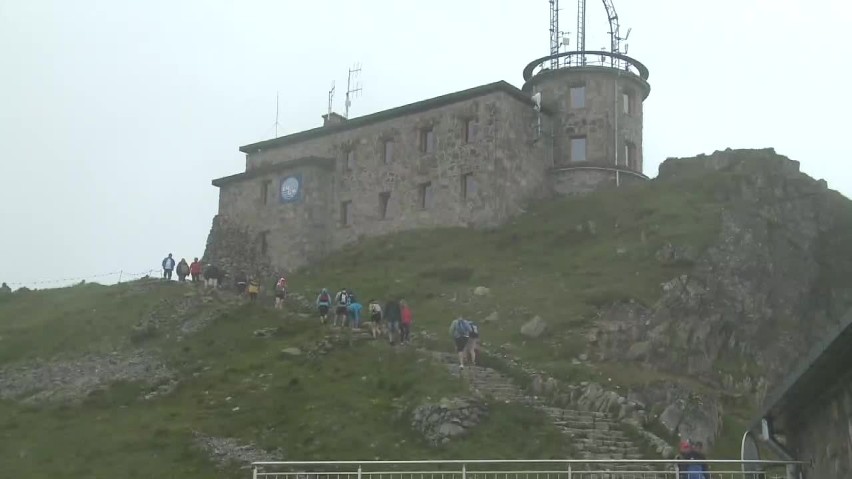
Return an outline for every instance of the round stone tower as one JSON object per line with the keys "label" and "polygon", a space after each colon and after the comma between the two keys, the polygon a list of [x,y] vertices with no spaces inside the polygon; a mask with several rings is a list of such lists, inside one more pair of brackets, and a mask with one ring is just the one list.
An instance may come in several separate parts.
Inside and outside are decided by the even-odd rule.
{"label": "round stone tower", "polygon": [[649,96],[648,70],[641,62],[622,54],[604,51],[573,51],[554,54],[534,60],[524,70],[524,91],[539,98],[543,117],[550,118],[549,125],[542,124],[542,136],[552,138],[553,168],[551,175],[551,188],[560,194],[581,194],[604,187],[649,179],[643,173],[642,135],[643,123],[643,101]]}

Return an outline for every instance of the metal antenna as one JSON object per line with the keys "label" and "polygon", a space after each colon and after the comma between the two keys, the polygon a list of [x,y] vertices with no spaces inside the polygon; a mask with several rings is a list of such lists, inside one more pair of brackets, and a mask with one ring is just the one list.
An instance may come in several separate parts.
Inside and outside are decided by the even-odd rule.
{"label": "metal antenna", "polygon": [[279,120],[279,92],[276,92],[276,105],[275,126],[275,138],[279,137],[278,136]]}
{"label": "metal antenna", "polygon": [[[577,27],[577,50],[581,52],[585,52],[586,48],[585,46],[586,40],[586,0],[578,0]],[[581,65],[586,65],[586,58],[585,53],[580,53],[580,61]]]}
{"label": "metal antenna", "polygon": [[336,89],[335,83],[333,80],[331,88],[328,93],[328,112],[329,118],[332,113],[333,109],[333,99]]}
{"label": "metal antenna", "polygon": [[[347,89],[345,101],[345,118],[349,119],[349,112],[351,104],[351,98],[362,92],[362,88],[358,78],[361,71],[361,67],[360,63],[356,63],[353,67],[349,69],[347,84]],[[356,83],[353,85],[353,80]]]}
{"label": "metal antenna", "polygon": [[[559,0],[549,0],[550,8],[550,55],[553,56],[558,55],[560,46],[559,15]],[[553,69],[559,69],[559,58],[552,58],[550,67]]]}
{"label": "metal antenna", "polygon": [[[620,37],[620,28],[618,16],[612,0],[603,0],[607,15],[610,27],[611,51],[614,54],[621,54],[621,42],[629,36],[629,31],[625,38]],[[613,67],[616,67],[619,62],[617,58],[611,56],[611,63]]]}

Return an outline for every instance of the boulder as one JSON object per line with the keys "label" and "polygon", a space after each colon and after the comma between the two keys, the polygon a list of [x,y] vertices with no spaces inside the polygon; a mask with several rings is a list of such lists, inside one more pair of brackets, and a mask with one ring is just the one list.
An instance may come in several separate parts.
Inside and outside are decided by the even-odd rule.
{"label": "boulder", "polygon": [[546,323],[540,316],[536,316],[530,320],[523,325],[520,330],[520,333],[525,336],[533,339],[538,338],[545,332],[546,328]]}
{"label": "boulder", "polygon": [[478,399],[470,397],[458,397],[454,398],[443,398],[436,403],[424,403],[413,410],[411,416],[412,420],[411,424],[414,429],[420,433],[434,446],[445,444],[458,437],[466,435],[470,430],[478,425],[488,412],[486,404]]}
{"label": "boulder", "polygon": [[486,296],[490,294],[490,289],[486,287],[482,286],[478,286],[473,290],[474,295],[479,296]]}
{"label": "boulder", "polygon": [[483,322],[487,323],[499,321],[499,315],[497,311],[494,311],[483,319]]}

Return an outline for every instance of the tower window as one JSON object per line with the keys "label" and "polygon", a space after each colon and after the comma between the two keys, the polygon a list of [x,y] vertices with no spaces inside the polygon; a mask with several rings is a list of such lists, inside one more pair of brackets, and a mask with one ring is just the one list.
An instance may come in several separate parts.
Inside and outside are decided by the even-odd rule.
{"label": "tower window", "polygon": [[383,192],[379,194],[379,219],[386,219],[387,217],[388,208],[390,196],[390,192]]}
{"label": "tower window", "polygon": [[585,108],[586,98],[586,89],[584,85],[578,85],[580,86],[575,86],[570,89],[570,98],[571,108],[578,109]]}
{"label": "tower window", "polygon": [[393,140],[384,140],[383,158],[384,164],[388,165],[392,162],[393,156],[394,144]]}
{"label": "tower window", "polygon": [[435,148],[435,137],[433,128],[429,127],[430,128],[425,128],[420,131],[420,151],[426,153],[430,153],[434,152]]}
{"label": "tower window", "polygon": [[354,170],[355,168],[356,157],[354,148],[350,148],[345,151],[345,170],[350,172]]}
{"label": "tower window", "polygon": [[263,180],[261,184],[260,192],[260,196],[261,202],[264,205],[268,204],[269,195],[269,191],[271,183],[271,180]]}
{"label": "tower window", "polygon": [[468,199],[476,195],[477,189],[477,185],[476,180],[473,175],[473,173],[467,173],[462,176],[461,186],[462,196],[463,199]]}
{"label": "tower window", "polygon": [[575,137],[571,138],[570,142],[571,146],[570,155],[570,162],[582,162],[587,161],[587,140],[585,136],[580,137]]}
{"label": "tower window", "polygon": [[421,209],[431,209],[433,202],[433,190],[431,182],[419,184],[419,201]]}
{"label": "tower window", "polygon": [[472,119],[467,119],[464,123],[463,139],[465,143],[470,143],[475,141],[477,135],[478,127],[476,120]]}
{"label": "tower window", "polygon": [[637,152],[636,148],[634,144],[630,142],[625,142],[624,157],[623,163],[629,168],[634,170],[638,170],[638,160],[636,152]]}
{"label": "tower window", "polygon": [[340,222],[342,227],[348,227],[352,225],[352,215],[351,208],[352,206],[351,201],[345,201],[341,203],[340,212]]}
{"label": "tower window", "polygon": [[634,108],[633,95],[629,92],[623,92],[622,97],[623,113],[629,115],[633,115],[635,111],[634,112]]}

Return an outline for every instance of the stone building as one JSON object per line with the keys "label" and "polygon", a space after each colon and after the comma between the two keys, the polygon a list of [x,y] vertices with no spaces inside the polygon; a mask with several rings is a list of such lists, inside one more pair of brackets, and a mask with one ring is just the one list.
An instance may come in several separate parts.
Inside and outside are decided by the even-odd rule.
{"label": "stone building", "polygon": [[[552,56],[533,61],[524,71],[526,82],[522,89],[501,81],[348,120],[335,112],[324,115],[321,127],[240,147],[246,158],[245,172],[213,180],[213,185],[220,188],[219,209],[209,236],[205,260],[221,264],[227,270],[284,271],[296,268],[360,238],[416,228],[444,226],[486,227],[496,225],[519,213],[528,201],[556,194],[578,194],[613,185],[648,179],[642,173],[642,105],[650,90],[644,65],[624,55],[609,54],[600,62],[584,61],[558,69],[541,68]],[[581,53],[571,52],[557,55],[563,57]]]}
{"label": "stone building", "polygon": [[761,449],[770,451],[774,455],[783,459],[802,461],[806,465],[788,473],[788,477],[799,479],[847,479],[852,477],[852,367],[852,310],[845,315],[838,328],[830,333],[826,339],[815,346],[808,356],[767,399],[763,410],[758,418],[746,433],[743,441],[744,459],[755,459]]}

